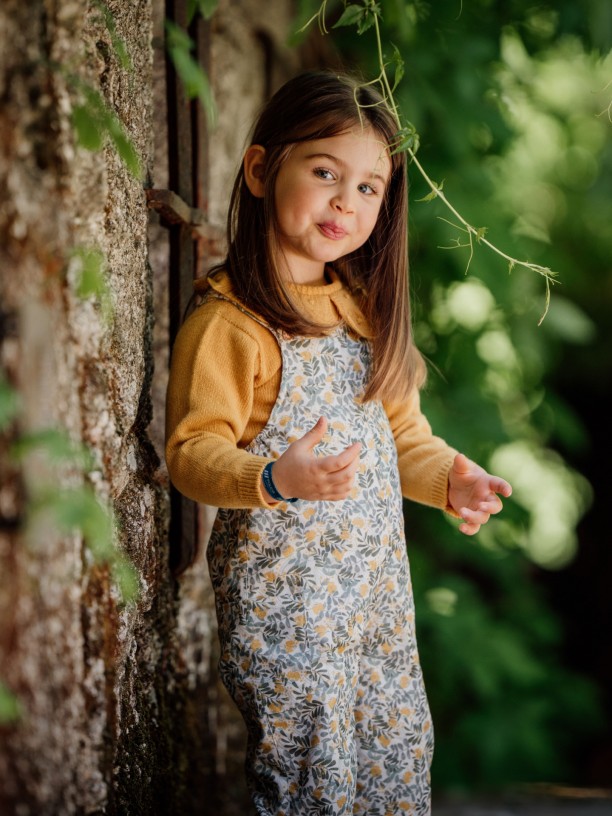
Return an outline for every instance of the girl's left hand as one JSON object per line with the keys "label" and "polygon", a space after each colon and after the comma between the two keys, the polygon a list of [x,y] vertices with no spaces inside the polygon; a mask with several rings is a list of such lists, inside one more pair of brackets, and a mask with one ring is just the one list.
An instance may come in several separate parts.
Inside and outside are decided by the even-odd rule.
{"label": "girl's left hand", "polygon": [[502,503],[497,494],[507,497],[511,496],[512,490],[510,484],[501,478],[490,475],[481,467],[462,454],[457,454],[449,474],[448,499],[450,507],[458,513],[464,522],[458,527],[461,532],[467,535],[473,535],[479,531],[480,527],[488,521],[491,515],[498,513],[502,508]]}

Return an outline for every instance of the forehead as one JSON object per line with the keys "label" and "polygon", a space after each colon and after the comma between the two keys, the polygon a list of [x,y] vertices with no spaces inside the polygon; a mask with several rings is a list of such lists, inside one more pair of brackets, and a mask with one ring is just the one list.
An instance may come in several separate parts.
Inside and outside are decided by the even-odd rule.
{"label": "forehead", "polygon": [[356,172],[372,176],[380,176],[386,183],[391,173],[391,160],[389,154],[389,145],[381,135],[371,127],[362,127],[357,125],[333,136],[297,143],[292,152],[294,157],[306,160],[320,158],[328,158],[349,167]]}

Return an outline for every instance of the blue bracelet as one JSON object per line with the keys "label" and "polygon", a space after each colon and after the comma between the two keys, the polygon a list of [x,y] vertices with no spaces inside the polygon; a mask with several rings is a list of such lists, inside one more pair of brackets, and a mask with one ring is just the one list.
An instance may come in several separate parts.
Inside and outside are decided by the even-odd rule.
{"label": "blue bracelet", "polygon": [[284,498],[277,489],[272,478],[272,467],[274,463],[270,462],[265,467],[262,473],[262,477],[264,485],[267,491],[272,498],[277,501],[296,502],[298,498]]}

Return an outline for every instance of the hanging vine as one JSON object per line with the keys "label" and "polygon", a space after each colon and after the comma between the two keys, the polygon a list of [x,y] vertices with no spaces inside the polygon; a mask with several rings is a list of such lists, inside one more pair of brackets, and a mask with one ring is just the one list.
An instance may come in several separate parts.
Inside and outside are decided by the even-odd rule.
{"label": "hanging vine", "polygon": [[[364,0],[360,3],[348,3],[344,0],[344,10],[332,28],[354,26],[359,36],[371,29],[374,33],[379,74],[365,85],[377,85],[385,103],[393,113],[398,129],[390,150],[394,153],[405,152],[430,189],[430,193],[420,200],[428,202],[438,197],[457,221],[443,220],[464,235],[444,249],[466,248],[470,251],[465,272],[469,270],[474,253],[475,244],[482,244],[505,261],[510,273],[516,267],[521,267],[541,275],[545,282],[545,307],[538,324],[542,323],[548,311],[550,303],[551,285],[555,283],[556,273],[546,266],[513,257],[502,250],[486,237],[487,228],[474,226],[459,212],[443,191],[443,182],[439,183],[432,179],[416,155],[419,148],[419,136],[413,124],[405,119],[395,99],[395,91],[404,76],[404,61],[397,47],[393,45],[391,57],[385,56],[380,27],[382,16],[381,5],[375,0]],[[316,21],[322,34],[329,34],[327,20],[328,0],[322,0],[321,5],[299,31],[304,31]]]}

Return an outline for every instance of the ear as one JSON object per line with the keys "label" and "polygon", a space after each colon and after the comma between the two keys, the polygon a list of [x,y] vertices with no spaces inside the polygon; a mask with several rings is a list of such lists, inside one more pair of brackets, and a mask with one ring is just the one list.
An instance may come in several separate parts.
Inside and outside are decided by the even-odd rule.
{"label": "ear", "polygon": [[265,180],[264,174],[265,168],[265,148],[260,145],[251,145],[247,150],[244,157],[243,162],[244,175],[246,183],[250,191],[256,198],[264,198]]}

